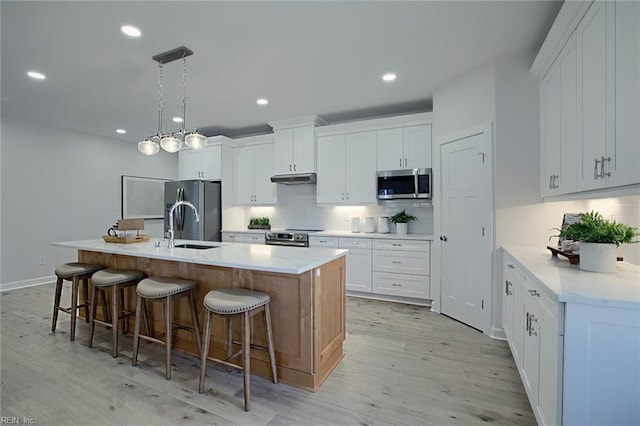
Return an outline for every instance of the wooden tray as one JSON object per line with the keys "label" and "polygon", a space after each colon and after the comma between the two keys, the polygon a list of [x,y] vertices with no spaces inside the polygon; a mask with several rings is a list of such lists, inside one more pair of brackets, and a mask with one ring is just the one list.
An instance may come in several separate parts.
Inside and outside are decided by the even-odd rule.
{"label": "wooden tray", "polygon": [[122,237],[111,236],[107,235],[103,235],[102,237],[105,242],[114,243],[122,243],[126,244],[133,243],[144,242],[148,241],[152,237],[149,235],[141,235]]}
{"label": "wooden tray", "polygon": [[[569,252],[564,252],[558,248],[557,247],[547,246],[547,250],[548,249],[552,252],[552,256],[555,257],[559,254],[565,257],[569,260],[570,264],[575,265],[579,263],[579,261],[580,255]],[[618,256],[616,260],[619,261],[624,261],[623,257]]]}
{"label": "wooden tray", "polygon": [[547,249],[549,249],[552,253],[553,258],[558,256],[558,254],[563,256],[567,258],[569,260],[570,264],[575,265],[579,263],[579,254],[575,254],[570,252],[565,252],[556,247],[548,246],[547,245]]}

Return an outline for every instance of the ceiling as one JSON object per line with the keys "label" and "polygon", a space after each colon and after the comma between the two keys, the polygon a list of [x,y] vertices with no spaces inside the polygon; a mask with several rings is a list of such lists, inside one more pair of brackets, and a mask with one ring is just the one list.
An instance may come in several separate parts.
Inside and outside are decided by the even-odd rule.
{"label": "ceiling", "polygon": [[[433,90],[500,55],[539,48],[562,3],[557,1],[447,1],[381,2],[359,1],[278,2],[106,1],[1,1],[1,77],[2,115],[135,143],[157,132],[158,66],[152,56],[183,45],[195,52],[187,61],[187,129],[197,127],[208,136],[222,134],[230,137],[269,132],[268,121],[317,114],[332,122],[431,110]],[[165,131],[180,128],[169,119],[182,113],[182,61],[166,64],[163,71]],[[124,36],[119,28],[126,23],[140,28],[142,36],[136,39]],[[47,80],[35,81],[25,75],[29,69],[45,73]],[[397,73],[397,80],[388,84],[380,79],[387,70]],[[255,103],[262,96],[270,101],[265,107]],[[116,128],[127,129],[126,135],[116,135]]]}

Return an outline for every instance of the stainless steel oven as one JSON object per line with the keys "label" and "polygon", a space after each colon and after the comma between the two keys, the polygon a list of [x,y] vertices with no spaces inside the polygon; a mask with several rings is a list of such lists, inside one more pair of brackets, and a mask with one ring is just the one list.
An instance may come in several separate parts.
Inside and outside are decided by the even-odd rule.
{"label": "stainless steel oven", "polygon": [[309,247],[309,232],[316,232],[321,230],[297,229],[286,229],[281,231],[280,230],[268,231],[265,235],[265,244],[270,245],[288,246],[297,247]]}

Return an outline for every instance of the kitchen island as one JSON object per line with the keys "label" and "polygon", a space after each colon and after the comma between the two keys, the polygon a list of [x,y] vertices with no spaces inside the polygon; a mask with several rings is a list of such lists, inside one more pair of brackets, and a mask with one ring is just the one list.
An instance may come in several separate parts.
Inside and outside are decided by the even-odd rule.
{"label": "kitchen island", "polygon": [[[148,276],[163,276],[187,279],[196,282],[200,321],[203,325],[204,311],[201,301],[209,290],[225,287],[240,287],[263,292],[271,296],[271,316],[279,381],[290,385],[313,391],[318,389],[344,356],[343,343],[345,336],[345,257],[347,250],[320,248],[305,249],[262,245],[250,245],[176,240],[176,246],[187,243],[210,247],[206,249],[183,248],[177,247],[169,249],[165,240],[157,248],[152,241],[132,244],[105,243],[102,239],[51,243],[56,246],[78,249],[78,262],[98,264],[104,267],[142,271]],[[221,358],[226,355],[226,321],[217,316],[213,322],[210,355]],[[251,350],[251,373],[271,378],[268,355],[263,351]],[[175,334],[174,347],[187,353],[199,356],[193,333],[178,329]],[[264,326],[260,315],[252,319],[252,343],[265,346]],[[163,329],[161,305],[149,304],[152,327],[156,333]],[[187,302],[175,305],[174,314],[177,323],[191,324]],[[135,291],[127,295],[127,307],[135,306]],[[236,324],[236,335],[239,335],[239,324]]]}

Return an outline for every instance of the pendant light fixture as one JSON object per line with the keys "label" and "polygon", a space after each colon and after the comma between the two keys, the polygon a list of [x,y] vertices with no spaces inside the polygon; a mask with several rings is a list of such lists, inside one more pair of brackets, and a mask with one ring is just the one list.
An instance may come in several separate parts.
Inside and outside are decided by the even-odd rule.
{"label": "pendant light fixture", "polygon": [[[197,129],[191,130],[186,130],[186,58],[194,52],[182,45],[181,47],[156,55],[152,59],[159,63],[159,91],[158,114],[158,131],[156,135],[149,136],[144,140],[138,143],[138,150],[145,155],[153,155],[159,152],[160,146],[164,150],[171,153],[177,152],[181,149],[183,142],[192,149],[202,149],[207,143],[207,138],[198,132]],[[163,99],[163,86],[162,75],[163,65],[182,58],[183,62],[183,87],[182,126],[180,131],[164,133],[162,131],[163,112],[164,108]]]}

